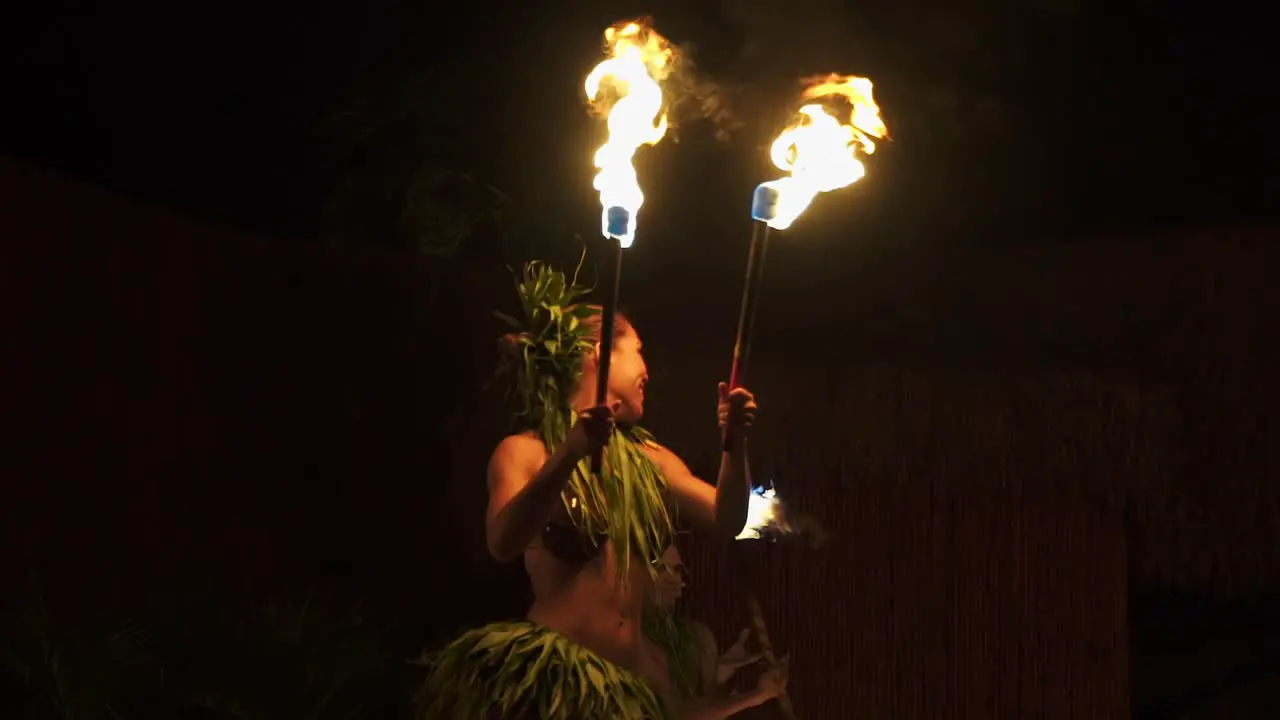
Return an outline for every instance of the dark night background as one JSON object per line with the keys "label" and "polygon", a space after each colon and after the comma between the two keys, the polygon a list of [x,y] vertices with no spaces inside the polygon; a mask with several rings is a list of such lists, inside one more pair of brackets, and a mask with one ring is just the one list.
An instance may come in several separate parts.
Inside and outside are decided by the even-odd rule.
{"label": "dark night background", "polygon": [[[739,123],[726,142],[692,120],[639,160],[646,196],[637,245],[628,255],[624,296],[651,324],[656,368],[713,383],[728,354],[752,186],[773,174],[763,154],[804,75],[834,71],[869,76],[895,141],[881,144],[862,183],[819,201],[773,250],[762,324],[775,349],[761,348],[760,385],[801,393],[780,368],[841,379],[847,374],[901,388],[900,418],[948,416],[947,402],[1056,408],[1117,403],[1089,448],[1147,441],[1168,449],[1128,464],[1062,472],[1122,530],[1127,577],[1127,654],[1059,638],[1056,652],[1128,658],[1123,699],[1138,717],[1268,717],[1280,699],[1275,466],[1275,295],[1268,278],[1278,223],[1264,23],[1215,7],[1039,0],[1019,4],[723,0],[714,3],[410,4],[379,1],[362,4],[154,5],[53,2],[6,10],[0,25],[0,153],[6,157],[6,270],[12,428],[29,451],[7,472],[14,588],[36,578],[77,631],[136,614],[161,648],[195,643],[174,628],[214,623],[202,608],[325,587],[334,607],[362,599],[399,658],[463,625],[518,610],[525,597],[517,570],[487,565],[470,525],[447,526],[432,501],[479,518],[477,488],[463,488],[501,428],[497,410],[478,392],[490,368],[488,309],[508,301],[504,264],[535,256],[569,259],[598,226],[588,155],[601,134],[582,108],[580,80],[599,56],[601,29],[619,19],[650,13],[666,37],[695,44],[698,69],[718,82]],[[215,652],[253,658],[226,687],[290,663],[253,634]],[[708,474],[704,448],[680,430],[699,409],[667,401],[654,420]],[[321,654],[378,655],[366,637],[325,616]],[[869,693],[850,706],[894,717],[950,716],[946,710]],[[1024,476],[1053,475],[1063,453],[1050,441],[1018,445]],[[948,496],[955,517],[1007,519],[1022,493],[988,502]],[[1045,577],[1095,578],[1083,545],[1059,557],[1043,551]],[[148,595],[157,577],[238,563],[252,569],[181,581]],[[969,471],[916,457],[931,489]],[[1069,712],[1045,700],[1044,717],[1103,717],[1104,700]],[[198,419],[178,430],[157,419],[162,405]],[[1062,421],[1064,436],[1103,424],[1085,413]],[[1087,377],[1076,399],[1047,376]],[[815,486],[800,505],[845,507]],[[875,431],[823,405],[829,425]],[[684,308],[715,327],[669,327]],[[788,451],[763,451],[762,467],[782,468]],[[236,601],[208,600],[224,575]],[[361,687],[400,682],[366,668]],[[1133,478],[1176,476],[1164,492]],[[113,559],[77,562],[99,543]],[[1024,700],[998,714],[1033,717]],[[155,525],[149,535],[126,527],[145,516]],[[239,540],[209,540],[236,524]],[[929,571],[960,573],[953,558]],[[300,717],[278,707],[255,717]],[[832,670],[815,657],[811,676]]]}
{"label": "dark night background", "polygon": [[[1268,51],[1251,39],[1250,26],[1216,13],[1120,3],[1097,8],[1075,0],[1039,0],[1018,5],[800,2],[777,9],[766,3],[726,0],[699,8],[569,3],[550,13],[512,4],[473,14],[412,4],[371,3],[356,11],[311,4],[268,4],[241,13],[219,3],[166,10],[117,4],[45,4],[40,15],[5,22],[5,149],[220,224],[306,240],[321,235],[321,208],[348,165],[353,136],[371,130],[403,156],[422,154],[454,171],[469,172],[528,204],[554,202],[535,193],[537,186],[561,189],[554,201],[589,212],[581,182],[589,123],[580,103],[580,77],[597,55],[599,29],[618,17],[651,12],[672,39],[694,42],[705,73],[739,89],[732,97],[746,125],[727,146],[715,145],[702,128],[689,127],[683,145],[665,144],[646,161],[666,182],[654,191],[665,202],[657,238],[688,247],[681,224],[734,215],[741,192],[763,173],[761,154],[799,76],[843,67],[872,77],[896,139],[871,171],[884,177],[859,189],[873,198],[843,203],[869,238],[957,245],[992,242],[1026,243],[1027,229],[1068,237],[1260,216],[1274,207],[1263,96],[1254,78]],[[344,127],[326,133],[326,117],[351,117]]]}

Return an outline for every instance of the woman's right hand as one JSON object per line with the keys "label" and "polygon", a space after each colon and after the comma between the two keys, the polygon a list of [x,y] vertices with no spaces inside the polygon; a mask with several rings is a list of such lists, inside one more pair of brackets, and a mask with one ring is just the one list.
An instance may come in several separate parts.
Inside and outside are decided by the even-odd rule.
{"label": "woman's right hand", "polygon": [[570,430],[566,439],[566,444],[572,457],[579,459],[592,455],[606,446],[614,429],[614,414],[609,406],[597,406],[588,409],[578,415],[577,421]]}

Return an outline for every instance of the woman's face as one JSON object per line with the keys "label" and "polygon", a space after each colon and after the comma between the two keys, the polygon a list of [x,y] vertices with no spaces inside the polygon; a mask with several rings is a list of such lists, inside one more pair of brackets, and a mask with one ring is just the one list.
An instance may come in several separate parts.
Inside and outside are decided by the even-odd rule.
{"label": "woman's face", "polygon": [[654,585],[656,600],[660,607],[669,609],[674,606],[681,597],[686,583],[686,576],[687,572],[677,548],[673,544],[664,553],[658,562],[658,571]]}
{"label": "woman's face", "polygon": [[647,366],[642,353],[642,342],[633,327],[628,327],[626,331],[617,336],[610,361],[609,391],[619,404],[616,411],[618,420],[628,424],[639,422],[643,414],[644,408],[645,387],[648,380]]}

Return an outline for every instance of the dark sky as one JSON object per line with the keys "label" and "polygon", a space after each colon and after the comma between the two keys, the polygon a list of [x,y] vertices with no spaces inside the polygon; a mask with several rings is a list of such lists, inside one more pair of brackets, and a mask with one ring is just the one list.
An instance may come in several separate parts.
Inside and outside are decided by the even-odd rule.
{"label": "dark sky", "polygon": [[[728,216],[744,215],[749,187],[771,175],[762,152],[801,75],[834,70],[871,76],[895,140],[872,160],[869,180],[810,219],[811,231],[854,223],[869,236],[955,243],[1005,242],[1264,217],[1276,206],[1272,139],[1262,120],[1270,83],[1259,84],[1266,44],[1257,41],[1261,24],[1192,6],[1047,0],[1002,5],[969,0],[950,3],[726,0],[703,3],[568,3],[538,15],[527,3],[401,4],[382,0],[358,4],[279,4],[247,10],[230,4],[157,5],[46,3],[0,22],[5,97],[0,152],[40,162],[219,224],[299,238],[319,237],[326,200],[357,158],[381,153],[406,167],[427,159],[501,189],[532,213],[557,214],[559,224],[594,231],[588,161],[593,132],[579,98],[581,78],[599,55],[599,32],[613,20],[650,12],[669,38],[697,43],[700,68],[730,88],[744,126],[725,144],[696,124],[685,127],[679,144],[665,142],[644,160],[652,188],[644,222],[654,231],[714,234]],[[361,120],[324,133],[325,118],[355,107]],[[351,144],[357,130],[380,128],[366,145]]]}

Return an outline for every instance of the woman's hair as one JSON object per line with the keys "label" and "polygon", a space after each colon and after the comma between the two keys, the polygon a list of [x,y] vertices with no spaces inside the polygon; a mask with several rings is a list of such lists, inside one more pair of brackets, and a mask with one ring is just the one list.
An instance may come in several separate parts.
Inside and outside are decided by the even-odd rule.
{"label": "woman's hair", "polygon": [[[586,338],[597,343],[601,340],[603,315],[601,306],[593,304],[585,305],[596,312],[580,321],[580,325],[586,332]],[[498,353],[505,360],[514,359],[518,357],[520,350],[520,340],[524,333],[512,332],[502,335],[498,340]],[[632,331],[632,326],[630,321],[623,312],[615,312],[615,322],[614,345],[623,336]]]}

